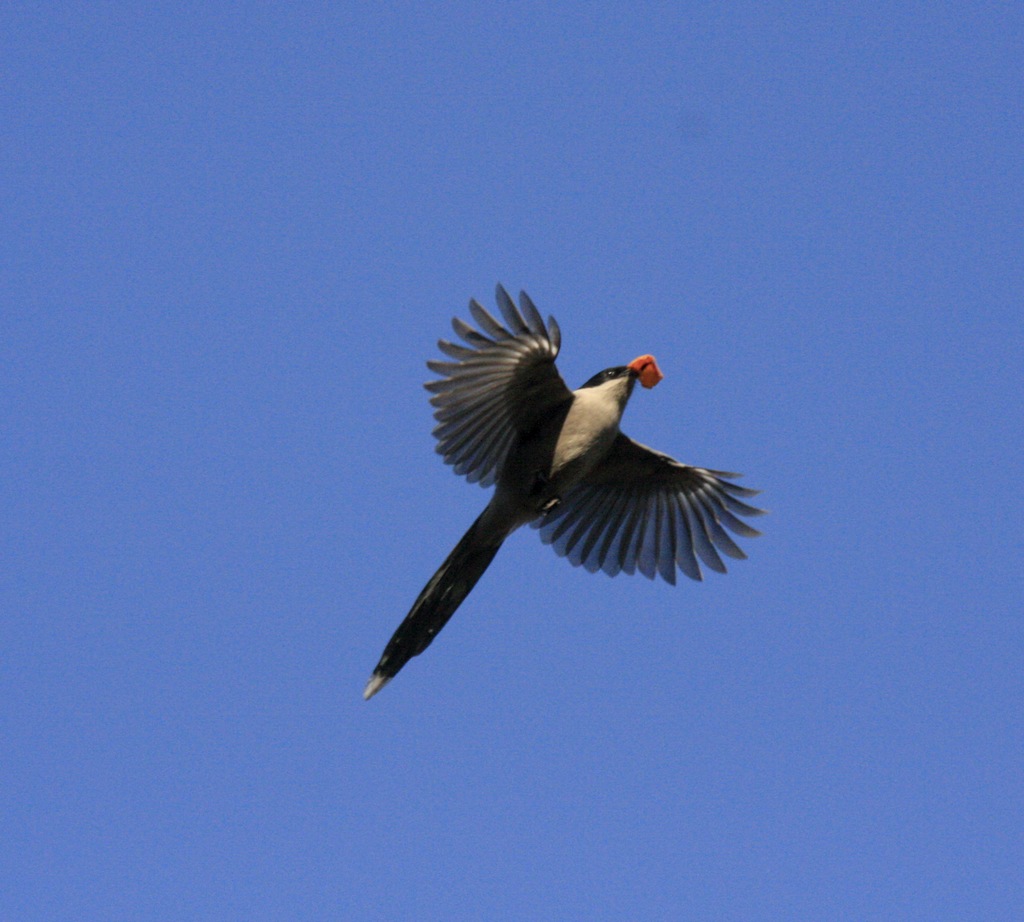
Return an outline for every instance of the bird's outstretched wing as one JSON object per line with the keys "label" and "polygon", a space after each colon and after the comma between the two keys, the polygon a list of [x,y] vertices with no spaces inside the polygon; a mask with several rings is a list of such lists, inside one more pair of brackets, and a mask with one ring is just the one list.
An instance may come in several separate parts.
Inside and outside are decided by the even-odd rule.
{"label": "bird's outstretched wing", "polygon": [[437,450],[457,473],[486,487],[494,484],[515,437],[529,432],[572,395],[553,364],[560,347],[560,329],[552,316],[546,325],[529,297],[522,291],[519,309],[501,285],[497,289],[497,302],[504,320],[504,326],[475,300],[470,301],[469,309],[480,330],[455,317],[452,327],[467,346],[439,340],[440,351],[455,361],[427,361],[428,368],[444,377],[424,385],[433,395],[430,401],[435,408]]}
{"label": "bird's outstretched wing", "polygon": [[747,557],[724,529],[747,538],[761,534],[737,517],[762,515],[764,511],[751,506],[737,497],[752,497],[759,492],[729,482],[740,475],[688,466],[619,434],[608,455],[584,481],[569,491],[551,511],[534,522],[544,542],[553,545],[558,554],[594,573],[600,569],[613,576],[622,571],[633,574],[637,569],[652,580],[657,575],[674,585],[676,567],[695,580],[703,579],[698,559],[711,569],[724,573],[726,568],[718,552],[739,560]]}

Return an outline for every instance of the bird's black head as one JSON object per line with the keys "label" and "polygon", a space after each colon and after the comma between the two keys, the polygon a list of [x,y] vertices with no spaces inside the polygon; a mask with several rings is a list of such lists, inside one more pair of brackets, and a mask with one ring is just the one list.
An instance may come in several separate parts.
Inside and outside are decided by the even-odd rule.
{"label": "bird's black head", "polygon": [[635,369],[625,366],[618,366],[606,369],[598,373],[582,385],[581,389],[599,386],[605,383],[619,378],[630,377],[635,379],[638,375]]}

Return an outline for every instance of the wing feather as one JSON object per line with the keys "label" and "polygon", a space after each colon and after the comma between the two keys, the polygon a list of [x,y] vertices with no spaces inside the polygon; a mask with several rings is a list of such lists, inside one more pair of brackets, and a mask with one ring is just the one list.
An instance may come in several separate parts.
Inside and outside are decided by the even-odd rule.
{"label": "wing feather", "polygon": [[688,516],[695,549],[698,555],[705,565],[716,572],[725,573],[727,569],[716,551],[705,523],[700,513],[700,507],[693,496],[684,495],[683,499],[685,508]]}
{"label": "wing feather", "polygon": [[520,291],[520,308],[522,313],[531,332],[537,335],[547,335],[542,317],[534,304],[525,291]]}
{"label": "wing feather", "polygon": [[623,491],[629,498],[630,503],[627,515],[618,544],[618,561],[619,569],[630,574],[635,573],[635,561],[631,563],[631,552],[633,545],[633,539],[639,523],[641,512],[641,507],[637,500],[637,491],[633,488],[628,488]]}
{"label": "wing feather", "polygon": [[600,548],[605,546],[613,537],[620,524],[617,507],[622,498],[613,494],[605,499],[600,505],[598,517],[587,529],[585,540],[580,549],[580,554],[584,567],[590,572],[595,572],[601,568],[603,563],[603,554]]}
{"label": "wing feather", "polygon": [[676,585],[675,566],[677,524],[674,520],[673,509],[670,503],[670,496],[663,492],[658,492],[657,497],[661,527],[657,553],[658,572],[664,580],[672,585]]}
{"label": "wing feather", "polygon": [[477,323],[484,333],[492,339],[502,340],[512,335],[475,299],[471,299],[469,306],[470,311]]}
{"label": "wing feather", "polygon": [[517,336],[530,333],[529,328],[506,290],[498,284],[496,294],[497,302],[500,310],[513,335]]}
{"label": "wing feather", "polygon": [[758,491],[736,485],[725,478],[740,475],[685,465],[619,434],[606,459],[581,483],[569,491],[556,508],[535,522],[543,541],[553,545],[557,553],[592,571],[602,569],[609,574],[640,572],[652,579],[658,576],[674,584],[676,568],[694,580],[702,580],[701,564],[719,573],[727,572],[721,554],[734,559],[746,559],[746,555],[725,529],[745,538],[760,534],[738,517],[764,514],[736,497],[756,495]]}
{"label": "wing feather", "polygon": [[476,353],[471,349],[442,339],[438,341],[438,346],[443,353],[448,356],[455,359],[460,360],[472,358]]}
{"label": "wing feather", "polygon": [[439,378],[426,383],[437,424],[433,430],[438,451],[457,473],[486,487],[494,484],[517,437],[527,433],[572,396],[554,365],[560,346],[560,330],[552,317],[545,324],[535,306],[525,294],[520,295],[522,314],[502,286],[497,287],[497,302],[504,323],[473,299],[468,308],[476,327],[456,316],[452,321],[453,331],[465,345],[439,339],[438,347],[447,360],[429,360],[427,365]]}
{"label": "wing feather", "polygon": [[694,553],[693,535],[689,521],[689,517],[685,510],[682,497],[678,494],[673,494],[672,499],[676,508],[676,519],[680,529],[679,539],[677,544],[676,563],[680,570],[689,577],[697,581],[703,581],[703,574]]}
{"label": "wing feather", "polygon": [[629,507],[633,499],[630,491],[622,490],[612,495],[611,500],[613,507],[609,513],[609,527],[605,530],[603,539],[597,551],[597,560],[599,567],[612,577],[621,570],[621,554],[620,550],[623,533],[627,524]]}
{"label": "wing feather", "polygon": [[653,580],[657,572],[655,555],[657,538],[656,521],[657,510],[656,503],[656,494],[648,492],[643,499],[644,505],[643,529],[639,534],[637,550],[637,567],[644,576]]}

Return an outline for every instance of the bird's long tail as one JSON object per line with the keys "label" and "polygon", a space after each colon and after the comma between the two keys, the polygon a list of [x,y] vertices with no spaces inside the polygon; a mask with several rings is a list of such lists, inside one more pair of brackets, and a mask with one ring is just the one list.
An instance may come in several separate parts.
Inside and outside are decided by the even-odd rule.
{"label": "bird's long tail", "polygon": [[420,654],[427,648],[470,592],[490,564],[508,533],[495,534],[483,525],[484,515],[481,515],[468,530],[422,591],[409,612],[388,643],[363,693],[364,699],[369,699],[394,677],[411,658]]}

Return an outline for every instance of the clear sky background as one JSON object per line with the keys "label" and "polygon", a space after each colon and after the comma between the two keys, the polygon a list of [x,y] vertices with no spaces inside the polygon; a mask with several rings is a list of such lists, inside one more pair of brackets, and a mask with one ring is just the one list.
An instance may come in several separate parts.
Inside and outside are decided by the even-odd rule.
{"label": "clear sky background", "polygon": [[[1022,381],[1024,362],[1024,7],[1009,3],[365,4],[4,4],[0,269],[0,867],[2,919],[1024,919],[1024,709]],[[771,513],[728,575],[676,586],[574,570],[527,530],[514,535],[438,641],[369,704],[360,693],[388,638],[425,582],[488,499],[434,455],[424,362],[472,295],[491,305],[498,280],[556,316],[564,332],[560,369],[570,385],[650,351],[668,376],[658,389],[634,394],[624,431],[687,462],[743,472]]]}

